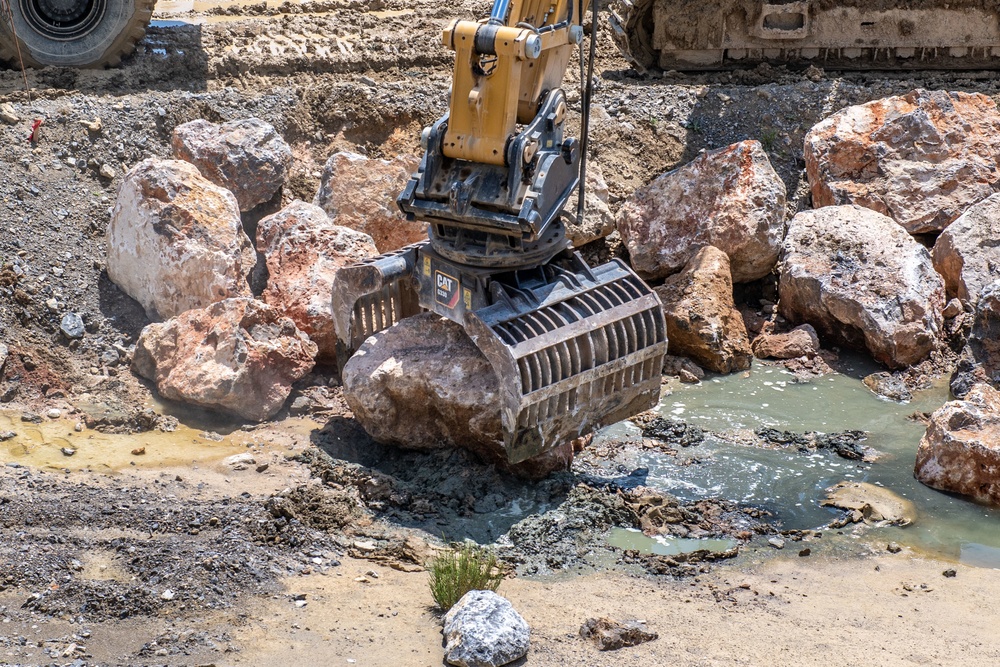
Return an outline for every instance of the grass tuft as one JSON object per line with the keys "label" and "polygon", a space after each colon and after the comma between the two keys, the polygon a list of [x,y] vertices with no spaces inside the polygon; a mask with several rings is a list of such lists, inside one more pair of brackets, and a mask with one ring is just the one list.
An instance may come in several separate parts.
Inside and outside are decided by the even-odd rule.
{"label": "grass tuft", "polygon": [[432,560],[429,565],[430,579],[430,586],[434,601],[443,612],[447,612],[461,597],[471,590],[485,590],[496,591],[504,576],[493,551],[470,542],[449,549]]}

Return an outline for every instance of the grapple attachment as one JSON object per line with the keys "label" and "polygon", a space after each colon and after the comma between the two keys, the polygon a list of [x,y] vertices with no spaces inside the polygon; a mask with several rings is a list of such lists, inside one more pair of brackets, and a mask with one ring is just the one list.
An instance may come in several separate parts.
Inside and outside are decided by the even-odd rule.
{"label": "grapple attachment", "polygon": [[501,409],[508,460],[513,464],[533,457],[550,448],[653,407],[658,401],[663,360],[666,350],[666,328],[660,300],[627,266],[617,260],[590,271],[565,271],[551,284],[525,292],[505,291],[510,297],[466,316],[466,330],[494,368],[500,380],[502,400]]}
{"label": "grapple attachment", "polygon": [[[417,244],[338,271],[333,289],[341,367],[367,337],[426,307],[459,322],[494,368],[500,384],[502,421],[507,459],[515,464],[597,429],[655,406],[659,396],[661,371],[666,350],[666,328],[659,297],[618,259],[591,270],[576,253],[563,253],[548,264],[523,274],[511,273],[473,283],[424,244]],[[464,309],[464,299],[441,299],[436,276],[447,272],[460,277],[454,292],[476,291],[469,302],[483,307]]]}

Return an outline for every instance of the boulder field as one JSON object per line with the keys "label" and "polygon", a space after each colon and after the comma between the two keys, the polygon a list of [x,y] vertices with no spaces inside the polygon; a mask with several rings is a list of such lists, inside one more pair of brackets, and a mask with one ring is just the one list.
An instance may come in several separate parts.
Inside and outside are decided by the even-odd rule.
{"label": "boulder field", "polygon": [[[861,348],[890,370],[902,372],[949,348],[967,346],[952,386],[974,396],[983,415],[995,409],[980,387],[1000,383],[1000,254],[1000,172],[997,162],[1000,115],[991,99],[975,94],[916,90],[908,94],[841,109],[816,125],[805,137],[804,154],[813,207],[790,206],[785,189],[760,141],[747,140],[705,152],[630,193],[611,195],[597,163],[588,172],[585,220],[575,221],[575,200],[564,215],[570,241],[596,256],[623,255],[660,295],[668,325],[670,359],[664,370],[696,383],[709,372],[728,373],[748,369],[756,356],[815,373],[828,372],[826,344]],[[330,292],[338,268],[427,238],[424,223],[406,221],[394,202],[419,163],[412,154],[380,159],[339,151],[328,158],[312,203],[289,201],[265,218],[247,212],[265,202],[274,207],[292,165],[287,145],[271,126],[251,118],[222,124],[194,121],[173,130],[174,160],[148,159],[124,177],[107,232],[109,277],[144,307],[150,320],[170,320],[146,328],[133,358],[133,368],[167,396],[261,420],[278,413],[295,378],[335,359]],[[459,325],[425,313],[369,338],[343,370],[344,395],[356,418],[376,440],[408,448],[462,447],[517,474],[536,478],[570,466],[572,442],[518,466],[506,466],[494,371]],[[872,386],[897,386],[897,375],[875,374]],[[274,392],[250,386],[251,376],[270,378]],[[267,276],[253,296],[247,277]],[[962,430],[933,424],[927,433]],[[899,400],[910,393],[900,384]]]}

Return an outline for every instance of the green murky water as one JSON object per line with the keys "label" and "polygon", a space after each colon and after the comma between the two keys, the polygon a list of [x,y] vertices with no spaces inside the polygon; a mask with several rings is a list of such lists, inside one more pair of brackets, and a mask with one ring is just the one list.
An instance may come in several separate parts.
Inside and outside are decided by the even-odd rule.
{"label": "green murky water", "polygon": [[[926,487],[915,480],[912,473],[916,450],[925,426],[906,417],[917,411],[932,412],[949,399],[946,383],[916,394],[908,404],[887,401],[872,394],[858,378],[874,370],[857,361],[842,374],[835,374],[800,383],[785,369],[757,364],[750,373],[710,378],[698,385],[678,385],[662,399],[658,409],[665,417],[679,419],[717,433],[766,426],[782,430],[832,432],[854,429],[870,432],[867,444],[885,455],[876,463],[864,464],[839,458],[831,452],[803,454],[791,449],[757,449],[709,436],[703,444],[681,450],[676,457],[645,449],[627,461],[628,465],[648,469],[644,484],[689,500],[705,497],[723,497],[768,508],[776,514],[787,529],[806,529],[822,527],[837,515],[837,511],[818,505],[828,487],[845,479],[879,484],[914,502],[919,515],[909,527],[880,529],[879,536],[969,564],[1000,568],[1000,512]],[[601,437],[639,437],[639,430],[628,422],[603,431]]]}
{"label": "green murky water", "polygon": [[707,538],[707,539],[682,538],[663,536],[651,537],[644,535],[639,529],[612,528],[607,539],[608,544],[622,549],[635,550],[658,555],[671,556],[703,550],[719,553],[726,552],[739,544],[736,540]]}

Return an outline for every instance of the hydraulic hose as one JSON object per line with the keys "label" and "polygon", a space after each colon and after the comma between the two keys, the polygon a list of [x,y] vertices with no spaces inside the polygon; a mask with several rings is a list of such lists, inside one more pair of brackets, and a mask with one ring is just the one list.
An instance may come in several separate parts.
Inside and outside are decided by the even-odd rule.
{"label": "hydraulic hose", "polygon": [[[596,55],[596,43],[598,18],[597,13],[598,9],[597,0],[591,0],[591,24],[589,54],[586,71],[586,78],[581,80],[582,93],[581,118],[581,158],[578,195],[577,224],[583,223],[585,204],[585,188],[589,133],[590,110],[593,91],[593,72]],[[580,60],[581,68],[581,75],[583,75],[583,53],[581,48]],[[583,6],[584,0],[581,0],[581,25],[584,17]]]}

